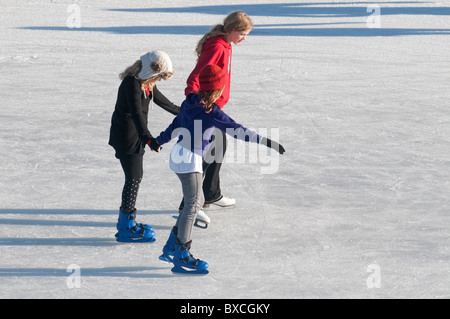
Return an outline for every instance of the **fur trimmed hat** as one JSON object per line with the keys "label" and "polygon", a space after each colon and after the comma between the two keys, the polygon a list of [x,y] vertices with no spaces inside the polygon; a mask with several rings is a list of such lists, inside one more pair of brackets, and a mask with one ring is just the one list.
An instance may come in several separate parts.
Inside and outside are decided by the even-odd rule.
{"label": "fur trimmed hat", "polygon": [[142,67],[140,72],[137,77],[142,80],[146,80],[154,76],[158,75],[165,80],[167,80],[173,76],[174,72],[171,60],[167,53],[160,51],[153,51],[142,55],[140,59],[142,63]]}
{"label": "fur trimmed hat", "polygon": [[199,78],[200,90],[205,91],[209,91],[216,90],[220,89],[225,86],[227,77],[225,73],[219,66],[215,65],[207,65],[200,71]]}

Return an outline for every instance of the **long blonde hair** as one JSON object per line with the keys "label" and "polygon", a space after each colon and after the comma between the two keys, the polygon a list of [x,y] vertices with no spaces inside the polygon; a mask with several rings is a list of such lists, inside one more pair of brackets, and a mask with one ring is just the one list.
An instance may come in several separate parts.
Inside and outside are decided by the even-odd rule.
{"label": "long blonde hair", "polygon": [[222,36],[226,35],[229,31],[238,31],[253,30],[253,23],[251,19],[245,12],[241,11],[235,11],[228,15],[224,20],[223,24],[216,25],[207,33],[200,39],[196,47],[196,53],[199,58],[202,52],[203,44],[209,39],[218,36]]}
{"label": "long blonde hair", "polygon": [[[119,75],[120,80],[123,80],[125,77],[130,76],[137,77],[137,76],[140,72],[142,68],[142,62],[139,58],[135,63],[128,67],[121,73]],[[151,91],[159,79],[162,78],[159,74],[149,78],[144,81],[142,81],[141,86],[141,90],[144,91],[146,87],[147,88]],[[160,67],[159,65],[155,65],[159,63],[158,62],[154,62],[155,66],[151,65],[153,69],[159,69]]]}
{"label": "long blonde hair", "polygon": [[127,76],[133,76],[133,77],[138,75],[142,68],[142,62],[140,59],[135,62],[135,63],[128,67],[121,73],[119,75],[120,80],[122,80]]}

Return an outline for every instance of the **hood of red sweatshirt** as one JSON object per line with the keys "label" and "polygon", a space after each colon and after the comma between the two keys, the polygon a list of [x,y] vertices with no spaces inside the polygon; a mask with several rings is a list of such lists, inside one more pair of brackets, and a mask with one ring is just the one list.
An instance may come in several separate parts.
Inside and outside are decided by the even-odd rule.
{"label": "hood of red sweatshirt", "polygon": [[192,93],[198,92],[199,88],[199,72],[207,65],[216,64],[224,70],[227,76],[226,85],[221,97],[215,103],[222,109],[225,104],[229,101],[230,95],[231,62],[232,51],[232,47],[223,36],[217,36],[206,41],[203,46],[202,53],[198,59],[196,66],[188,78],[187,82],[187,86],[185,90],[185,95]]}

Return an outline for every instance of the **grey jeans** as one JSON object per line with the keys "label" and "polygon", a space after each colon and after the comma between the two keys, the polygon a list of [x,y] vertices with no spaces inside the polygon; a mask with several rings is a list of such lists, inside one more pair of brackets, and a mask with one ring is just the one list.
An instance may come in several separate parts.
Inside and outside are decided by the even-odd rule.
{"label": "grey jeans", "polygon": [[177,174],[177,175],[181,182],[184,199],[184,206],[177,219],[176,226],[178,229],[178,237],[179,241],[184,244],[191,240],[191,234],[197,213],[202,207],[204,203],[204,196],[202,188],[202,182],[203,180],[202,173],[197,173],[192,173]]}

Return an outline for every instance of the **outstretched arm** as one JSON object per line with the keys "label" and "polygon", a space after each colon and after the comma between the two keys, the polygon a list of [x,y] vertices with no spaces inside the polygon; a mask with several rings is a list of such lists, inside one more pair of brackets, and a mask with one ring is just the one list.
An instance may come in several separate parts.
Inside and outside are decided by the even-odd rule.
{"label": "outstretched arm", "polygon": [[277,151],[282,155],[285,151],[284,147],[278,143],[267,138],[261,136],[255,132],[248,129],[236,122],[232,119],[225,113],[219,110],[213,120],[214,125],[218,128],[224,132],[237,139],[243,140],[247,142],[255,142],[264,145]]}

